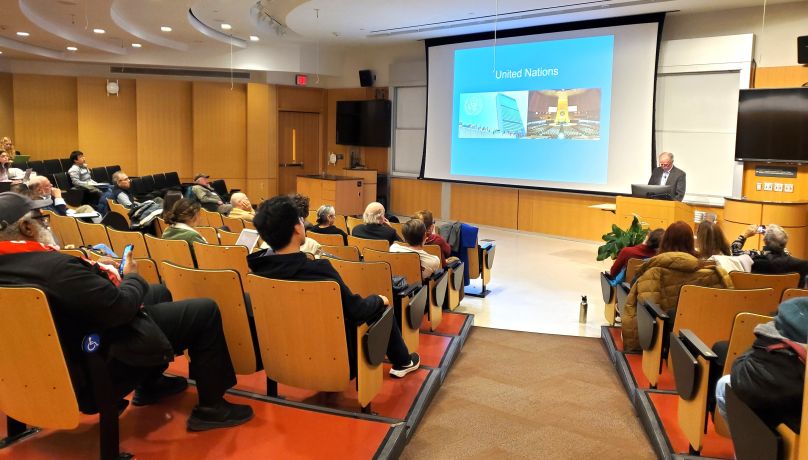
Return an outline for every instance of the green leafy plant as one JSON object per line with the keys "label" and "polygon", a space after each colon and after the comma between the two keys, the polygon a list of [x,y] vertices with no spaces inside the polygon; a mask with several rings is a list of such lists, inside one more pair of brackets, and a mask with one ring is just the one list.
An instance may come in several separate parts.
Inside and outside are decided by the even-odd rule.
{"label": "green leafy plant", "polygon": [[648,229],[643,229],[637,216],[634,216],[631,224],[627,230],[623,230],[613,223],[611,232],[603,235],[602,238],[606,243],[598,248],[597,260],[600,261],[607,258],[616,259],[620,250],[626,247],[637,245],[643,242],[648,232]]}

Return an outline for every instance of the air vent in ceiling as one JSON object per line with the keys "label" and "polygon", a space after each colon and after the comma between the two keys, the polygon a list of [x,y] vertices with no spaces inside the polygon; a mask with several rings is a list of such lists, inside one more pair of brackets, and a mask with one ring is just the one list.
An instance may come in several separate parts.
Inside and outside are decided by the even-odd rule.
{"label": "air vent in ceiling", "polygon": [[110,72],[114,74],[134,74],[149,75],[172,76],[198,77],[221,78],[229,78],[249,80],[251,76],[249,72],[213,70],[205,70],[174,68],[162,68],[119,66],[110,66]]}

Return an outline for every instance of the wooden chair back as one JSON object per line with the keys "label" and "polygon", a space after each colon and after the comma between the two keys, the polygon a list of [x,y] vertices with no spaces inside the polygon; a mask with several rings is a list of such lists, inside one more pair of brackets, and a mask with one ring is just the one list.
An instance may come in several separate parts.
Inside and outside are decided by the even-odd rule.
{"label": "wooden chair back", "polygon": [[736,315],[732,328],[724,367],[723,374],[728,374],[736,358],[750,349],[755,339],[754,330],[756,326],[773,320],[773,317],[759,314],[742,312]]}
{"label": "wooden chair back", "polygon": [[133,254],[135,258],[148,258],[149,256],[148,250],[142,233],[129,231],[119,231],[111,228],[107,228],[107,231],[111,245],[111,247],[116,254],[122,255],[124,249],[127,244],[133,244]]}
{"label": "wooden chair back", "polygon": [[350,235],[348,237],[348,246],[354,246],[359,249],[360,253],[364,255],[366,249],[372,249],[378,251],[388,251],[390,246],[387,240],[378,240],[355,237]]}
{"label": "wooden chair back", "polygon": [[147,258],[137,258],[136,256],[135,260],[137,263],[138,270],[138,274],[146,281],[150,284],[160,284],[160,276],[159,271],[157,265],[153,259]]}
{"label": "wooden chair back", "polygon": [[84,222],[80,220],[76,220],[80,232],[85,245],[105,244],[108,247],[112,247],[107,233],[106,227],[100,224],[90,223]]}
{"label": "wooden chair back", "polygon": [[0,354],[0,411],[10,417],[25,424],[42,428],[71,429],[78,426],[80,417],[78,405],[53,318],[45,294],[39,289],[27,287],[0,287]]}
{"label": "wooden chair back", "polygon": [[363,219],[350,216],[346,216],[346,226],[348,230],[347,235],[351,235],[353,228],[356,226],[364,223]]}
{"label": "wooden chair back", "polygon": [[644,264],[645,260],[637,258],[630,258],[627,262],[625,275],[624,280],[627,282],[631,283],[633,279],[640,267]]}
{"label": "wooden chair back", "polygon": [[201,207],[200,211],[201,219],[200,226],[207,226],[217,228],[223,226],[222,214],[218,212],[209,211]]}
{"label": "wooden chair back", "polygon": [[75,257],[80,258],[87,258],[87,254],[81,249],[60,249],[59,252],[65,254]]}
{"label": "wooden chair back", "polygon": [[397,235],[403,240],[403,223],[389,222],[389,225],[394,229],[395,229]]}
{"label": "wooden chair back", "polygon": [[794,298],[799,297],[808,297],[808,289],[790,288],[784,291],[781,300],[781,302]]}
{"label": "wooden chair back", "polygon": [[234,270],[209,270],[186,268],[166,262],[161,262],[164,282],[171,292],[174,299],[179,300],[202,297],[214,300],[218,306],[222,317],[222,323],[228,348],[234,368],[237,374],[248,375],[256,372],[256,358],[247,313],[241,279],[238,272]]}
{"label": "wooden chair back", "polygon": [[392,272],[389,264],[385,262],[354,262],[336,259],[329,259],[332,265],[337,271],[350,289],[352,293],[365,297],[372,295],[383,295],[393,302],[392,279]]}
{"label": "wooden chair back", "polygon": [[50,213],[50,224],[51,230],[61,247],[64,247],[72,245],[76,247],[84,245],[83,239],[78,227],[77,221],[75,218],[68,216],[61,216],[55,213]]}
{"label": "wooden chair back", "polygon": [[340,392],[348,388],[350,378],[347,345],[339,285],[333,281],[315,281],[305,282],[276,280],[249,274],[247,278],[247,290],[251,293],[252,305],[262,358],[267,377],[279,383],[316,391]]}
{"label": "wooden chair back", "polygon": [[144,238],[150,254],[156,265],[162,279],[161,264],[164,260],[177,265],[186,267],[193,268],[194,264],[189,245],[185,240],[167,240],[154,237],[150,235],[145,235]]}
{"label": "wooden chair back", "polygon": [[256,229],[254,223],[250,221],[244,220],[243,219],[244,228],[255,230]]}
{"label": "wooden chair back", "polygon": [[244,221],[243,219],[232,217],[222,215],[221,218],[224,226],[228,227],[231,232],[238,234],[241,230],[245,228]]}
{"label": "wooden chair back", "polygon": [[201,226],[193,228],[204,238],[208,244],[212,244],[217,245],[219,244],[219,240],[216,228],[208,226]]}
{"label": "wooden chair back", "polygon": [[750,289],[773,288],[779,300],[787,289],[792,288],[798,288],[800,281],[800,277],[799,273],[774,274],[762,274],[750,273],[739,271],[734,271],[729,273],[735,289]]}
{"label": "wooden chair back", "polygon": [[158,237],[162,236],[162,235],[168,227],[168,225],[162,217],[158,217],[155,219],[155,223],[156,233]]}
{"label": "wooden chair back", "polygon": [[241,231],[237,232],[230,232],[223,230],[218,230],[218,238],[221,245],[230,246],[235,245],[238,240]]}
{"label": "wooden chair back", "polygon": [[386,262],[390,265],[393,275],[405,277],[408,284],[422,283],[420,259],[417,253],[392,253],[385,251],[381,251],[370,249],[366,249],[364,255],[364,261],[369,262]]}
{"label": "wooden chair back", "polygon": [[306,218],[306,221],[314,225],[318,224],[317,223],[317,212],[313,210],[310,210]]}
{"label": "wooden chair back", "polygon": [[131,227],[131,220],[129,216],[129,209],[113,200],[108,198],[107,201],[110,212],[116,212],[122,216],[126,221],[129,227]]}
{"label": "wooden chair back", "polygon": [[201,269],[218,270],[232,269],[239,273],[241,279],[246,279],[247,274],[250,272],[247,262],[248,251],[245,246],[237,245],[221,246],[194,242],[193,247],[197,262],[197,266]]}
{"label": "wooden chair back", "polygon": [[310,231],[306,232],[306,236],[316,241],[322,245],[329,246],[345,246],[344,241],[342,235],[336,234],[326,234]]}
{"label": "wooden chair back", "polygon": [[344,232],[349,235],[351,233],[350,232],[346,223],[346,216],[339,214],[335,214],[335,217],[334,226],[341,229]]}
{"label": "wooden chair back", "polygon": [[440,246],[436,245],[423,245],[424,250],[429,254],[437,257],[440,259],[442,256],[442,252]]}
{"label": "wooden chair back", "polygon": [[354,246],[334,246],[322,245],[321,250],[326,256],[330,255],[343,260],[357,262],[361,261],[359,249]]}

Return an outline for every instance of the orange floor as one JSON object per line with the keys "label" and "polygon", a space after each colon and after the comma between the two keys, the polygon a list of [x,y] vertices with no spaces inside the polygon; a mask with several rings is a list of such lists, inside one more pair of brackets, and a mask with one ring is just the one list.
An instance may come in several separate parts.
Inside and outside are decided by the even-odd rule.
{"label": "orange floor", "polygon": [[[674,394],[651,393],[647,394],[655,409],[664,428],[674,453],[688,454],[688,442],[678,423],[678,396]],[[710,417],[707,433],[704,438],[701,456],[726,459],[734,459],[734,451],[731,439],[717,435]]]}
{"label": "orange floor", "polygon": [[[639,389],[650,389],[650,384],[642,370],[642,354],[626,354],[625,356],[631,372]],[[670,371],[665,363],[663,363],[662,372],[659,376],[656,389],[662,391],[675,391],[676,387],[674,377],[671,371]]]}
{"label": "orange floor", "polygon": [[[138,460],[235,459],[276,458],[372,458],[393,428],[392,424],[309,411],[232,395],[226,397],[232,401],[251,405],[255,411],[255,419],[237,428],[213,430],[201,433],[186,432],[186,419],[196,401],[195,389],[191,386],[188,391],[153,406],[128,408],[121,417],[120,428],[121,450],[135,454]],[[8,448],[0,450],[0,458],[36,460],[41,459],[98,459],[98,431],[97,416],[83,416],[80,427],[70,431],[43,431]]]}
{"label": "orange floor", "polygon": [[[444,311],[443,313],[441,322],[436,330],[431,332],[440,334],[453,335],[460,335],[467,319],[469,315],[457,313],[452,313],[448,311]],[[429,326],[428,319],[425,315],[420,329],[424,332],[429,332]]]}

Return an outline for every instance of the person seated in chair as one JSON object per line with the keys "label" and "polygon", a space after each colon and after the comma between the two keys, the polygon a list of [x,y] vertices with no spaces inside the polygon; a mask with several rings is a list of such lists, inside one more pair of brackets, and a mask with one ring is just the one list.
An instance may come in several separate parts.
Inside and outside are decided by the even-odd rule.
{"label": "person seated in chair", "polygon": [[341,229],[334,225],[336,217],[335,208],[330,205],[324,205],[317,209],[317,224],[307,229],[307,231],[323,234],[334,234],[341,235],[343,239],[343,244],[347,246],[347,234]]}
{"label": "person seated in chair", "polygon": [[780,304],[773,321],[757,325],[754,330],[755,340],[751,348],[733,362],[730,374],[723,376],[716,385],[716,404],[720,414],[727,420],[725,395],[727,384],[731,387],[738,397],[745,403],[773,430],[782,422],[796,433],[800,433],[806,363],[806,343],[808,336],[808,298],[801,297],[791,299]]}
{"label": "person seated in chair", "polygon": [[6,151],[0,151],[0,182],[9,182],[18,183],[22,181],[25,174],[23,170],[19,168],[12,167],[12,159]]}
{"label": "person seated in chair", "polygon": [[[52,200],[52,204],[42,209],[54,212],[59,215],[64,216],[68,214],[68,208],[65,201],[62,197],[62,191],[57,187],[53,187],[47,176],[35,176],[30,179],[28,183],[29,192],[28,196],[34,200]],[[73,210],[77,213],[92,213],[96,211],[90,205],[81,205]]]}
{"label": "person seated in chair", "polygon": [[753,263],[751,269],[752,273],[771,274],[780,274],[794,272],[800,273],[800,285],[802,285],[808,274],[808,260],[801,259],[791,256],[786,248],[789,236],[782,227],[773,223],[764,227],[763,239],[764,245],[762,251],[752,250],[744,251],[743,246],[746,239],[758,233],[758,226],[750,225],[743,234],[738,237],[731,245],[733,255],[749,254]]}
{"label": "person seated in chair", "polygon": [[[237,382],[224,335],[219,308],[211,299],[194,299],[172,302],[169,291],[160,285],[148,285],[138,274],[136,261],[129,258],[121,277],[116,269],[57,252],[46,218],[38,209],[44,204],[10,192],[0,194],[0,284],[12,286],[35,286],[45,292],[61,342],[64,344],[65,357],[81,410],[93,414],[97,409],[82,362],[81,342],[85,336],[94,333],[100,334],[113,383],[121,398],[135,387],[133,405],[150,405],[164,397],[184,391],[188,384],[182,377],[167,377],[162,374],[173,357],[187,349],[190,356],[190,378],[195,380],[199,399],[187,422],[187,430],[198,431],[241,425],[253,417],[251,406],[229,403],[222,395]],[[143,327],[153,321],[157,327]]]}
{"label": "person seated in chair", "polygon": [[447,263],[446,259],[450,258],[452,249],[451,247],[442,236],[435,231],[436,230],[432,212],[428,210],[421,210],[414,214],[413,218],[421,220],[423,222],[426,229],[426,239],[424,244],[429,245],[436,245],[440,247],[441,251],[440,259],[441,263],[441,266],[445,266]]}
{"label": "person seated in chair", "polygon": [[403,224],[402,231],[404,239],[406,243],[395,242],[390,246],[389,251],[393,253],[401,253],[412,252],[419,255],[422,279],[426,279],[431,276],[434,272],[440,269],[441,265],[439,257],[429,254],[424,250],[423,245],[426,239],[426,229],[424,223],[418,219],[412,219]]}
{"label": "person seated in chair", "polygon": [[209,180],[210,176],[202,173],[196,175],[194,179],[195,185],[192,186],[191,193],[196,199],[206,210],[223,214],[227,214],[232,210],[233,205],[224,202],[221,196],[218,195],[212,187]]}
{"label": "person seated in chair", "polygon": [[368,204],[363,214],[363,219],[364,223],[356,226],[351,230],[351,235],[360,238],[380,240],[387,240],[390,245],[397,241],[402,241],[395,229],[390,226],[388,221],[385,216],[385,208],[381,203],[375,202]]}
{"label": "person seated in chair", "polygon": [[[257,230],[264,241],[268,243],[272,251],[265,250],[249,255],[247,259],[249,267],[254,274],[272,279],[302,281],[336,281],[339,285],[350,357],[355,358],[355,327],[362,322],[370,323],[378,319],[389,304],[389,299],[380,295],[372,295],[366,298],[353,294],[327,259],[311,260],[299,249],[305,241],[305,228],[298,209],[289,196],[277,196],[262,203],[257,211],[254,221]],[[420,360],[418,353],[410,353],[402,338],[398,324],[393,324],[386,354],[392,363],[391,375],[400,378],[419,368]],[[302,309],[314,306],[303,305]]]}
{"label": "person seated in chair", "polygon": [[[310,199],[307,197],[300,194],[290,194],[289,197],[297,209],[299,217],[303,219],[304,228],[307,230],[313,225],[305,219],[308,217]],[[305,236],[305,242],[300,246],[300,251],[315,256],[319,256],[321,249],[321,245],[315,240]]]}
{"label": "person seated in chair", "polygon": [[[619,276],[624,270],[628,262],[631,258],[646,259],[655,256],[659,247],[664,231],[663,229],[659,228],[648,233],[644,242],[638,245],[626,247],[620,250],[609,272],[609,278],[612,280],[620,280]],[[624,280],[629,282],[632,280]]]}
{"label": "person seated in chair", "polygon": [[245,193],[237,192],[232,194],[230,202],[233,207],[228,216],[232,218],[237,218],[249,221],[252,221],[255,215],[255,212],[249,199]]}
{"label": "person seated in chair", "polygon": [[67,172],[73,187],[85,190],[86,195],[85,200],[89,203],[98,203],[102,195],[102,190],[109,189],[109,184],[101,184],[93,180],[89,167],[87,166],[85,154],[80,151],[73,151],[70,155],[70,160],[74,163]]}
{"label": "person seated in chair", "polygon": [[100,213],[105,214],[109,211],[107,201],[108,198],[121,205],[129,210],[129,214],[133,227],[143,227],[148,225],[157,217],[163,213],[163,199],[158,197],[151,200],[146,200],[142,202],[138,201],[131,192],[131,181],[127,174],[121,170],[114,172],[111,178],[114,187],[109,191],[104,193],[97,207]]}

